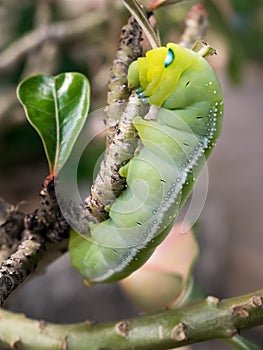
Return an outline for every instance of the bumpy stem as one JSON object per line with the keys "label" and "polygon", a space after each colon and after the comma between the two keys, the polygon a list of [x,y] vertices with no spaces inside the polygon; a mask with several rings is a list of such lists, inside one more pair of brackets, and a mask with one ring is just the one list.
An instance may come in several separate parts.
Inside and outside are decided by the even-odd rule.
{"label": "bumpy stem", "polygon": [[16,249],[19,244],[21,237],[21,233],[24,227],[24,214],[20,211],[18,207],[13,206],[7,203],[2,199],[0,197],[0,264],[8,258]]}
{"label": "bumpy stem", "polygon": [[[62,216],[56,200],[53,178],[48,177],[44,182],[42,189],[40,193],[41,197],[41,208],[28,215],[25,216],[17,210],[7,209],[7,214],[0,229],[0,233],[4,238],[4,233],[13,226],[13,235],[16,231],[16,242],[21,242],[16,244],[16,249],[12,249],[12,246],[6,240],[1,246],[0,253],[4,247],[9,247],[9,258],[3,261],[0,268],[0,306],[5,300],[25,279],[28,276],[34,271],[41,259],[47,243],[66,242],[65,238],[67,238],[69,226]],[[67,248],[60,245],[57,245],[59,250]]]}
{"label": "bumpy stem", "polygon": [[123,26],[117,51],[110,74],[110,78],[108,86],[107,106],[106,110],[107,116],[105,123],[107,127],[106,136],[107,142],[110,143],[115,135],[121,116],[125,109],[130,95],[130,90],[128,87],[127,76],[129,65],[135,60],[142,55],[142,48],[141,44],[142,36],[142,31],[139,25],[133,17],[130,17],[127,24]]}
{"label": "bumpy stem", "polygon": [[36,349],[41,350],[82,350],[86,349],[99,350],[103,349],[126,350],[132,349],[141,350],[161,350],[179,347],[190,344],[212,339],[221,339],[230,338],[243,329],[260,325],[263,321],[263,289],[258,292],[220,301],[214,297],[208,297],[204,301],[183,307],[177,310],[170,310],[154,315],[112,323],[92,325],[88,322],[74,325],[56,325],[43,322],[30,320],[21,315],[13,314],[3,310],[0,311],[0,345],[8,347],[12,349],[23,348],[30,350]]}
{"label": "bumpy stem", "polygon": [[38,235],[32,233],[26,230],[24,233],[22,243],[18,247],[16,251],[6,260],[2,264],[0,271],[0,305],[2,305],[4,301],[24,280],[35,268],[42,255],[44,248],[44,240]]}
{"label": "bumpy stem", "polygon": [[126,25],[122,29],[120,40],[116,56],[113,62],[108,89],[108,105],[106,109],[107,115],[105,122],[107,127],[106,142],[107,147],[104,158],[101,163],[100,169],[98,174],[91,189],[91,194],[85,199],[86,218],[88,221],[99,222],[107,219],[108,213],[104,206],[112,204],[120,194],[125,186],[125,179],[120,176],[119,169],[133,157],[137,144],[137,140],[132,122],[134,117],[143,113],[144,109],[139,99],[134,96],[130,96],[130,91],[128,87],[127,76],[129,65],[140,56],[142,56],[141,37],[142,32],[138,24],[133,17],[130,17]]}
{"label": "bumpy stem", "polygon": [[95,221],[99,222],[108,219],[108,213],[105,207],[110,205],[115,202],[117,197],[118,197],[125,187],[126,179],[120,176],[119,169],[131,159],[133,158],[135,151],[138,145],[138,140],[135,134],[135,129],[132,122],[135,116],[145,114],[145,105],[142,104],[137,96],[131,94],[131,96],[125,110],[122,115],[114,136],[107,148],[104,158],[100,166],[100,170],[91,188],[91,194],[85,201],[86,205],[85,206],[87,218],[91,221]]}

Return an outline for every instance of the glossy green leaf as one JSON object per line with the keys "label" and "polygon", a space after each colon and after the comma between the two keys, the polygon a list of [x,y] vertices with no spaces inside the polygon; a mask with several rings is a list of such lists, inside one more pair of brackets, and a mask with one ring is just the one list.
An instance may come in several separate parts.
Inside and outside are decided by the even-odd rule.
{"label": "glossy green leaf", "polygon": [[27,118],[32,125],[40,135],[44,146],[50,169],[50,173],[57,175],[60,170],[67,160],[70,154],[78,136],[85,122],[89,108],[90,94],[89,82],[85,76],[79,73],[64,73],[55,77],[44,75],[33,76],[20,83],[17,90],[18,97],[25,110]]}

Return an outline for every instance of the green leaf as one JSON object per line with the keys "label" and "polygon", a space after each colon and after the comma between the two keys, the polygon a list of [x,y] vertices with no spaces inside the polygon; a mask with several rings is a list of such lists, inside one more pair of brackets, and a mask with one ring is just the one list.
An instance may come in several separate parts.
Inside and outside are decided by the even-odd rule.
{"label": "green leaf", "polygon": [[70,154],[78,136],[85,122],[89,108],[90,100],[90,88],[89,83],[86,77],[79,73],[64,73],[55,77],[44,75],[33,76],[20,83],[17,90],[18,98],[23,106],[28,120],[40,135],[43,143],[48,161],[51,174],[57,175],[67,160]]}

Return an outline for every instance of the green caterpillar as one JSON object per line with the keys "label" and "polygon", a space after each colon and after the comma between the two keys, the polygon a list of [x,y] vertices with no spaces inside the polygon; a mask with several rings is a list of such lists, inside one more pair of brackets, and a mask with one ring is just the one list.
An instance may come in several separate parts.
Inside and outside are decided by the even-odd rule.
{"label": "green caterpillar", "polygon": [[127,187],[111,207],[109,213],[109,219],[98,224],[90,224],[90,238],[86,239],[77,233],[72,231],[69,248],[71,259],[74,266],[89,283],[107,282],[118,280],[127,276],[145,263],[160,242],[166,237],[173,225],[179,210],[192,190],[196,177],[214,146],[216,140],[220,134],[223,114],[223,100],[220,84],[213,70],[204,58],[192,51],[170,42],[166,47],[161,47],[148,51],[145,58],[140,58],[131,64],[128,75],[129,86],[138,93],[142,100],[156,106],[161,106],[156,120],[147,120],[137,116],[133,122],[143,146],[137,155],[124,167],[120,169],[120,174],[126,177]]}

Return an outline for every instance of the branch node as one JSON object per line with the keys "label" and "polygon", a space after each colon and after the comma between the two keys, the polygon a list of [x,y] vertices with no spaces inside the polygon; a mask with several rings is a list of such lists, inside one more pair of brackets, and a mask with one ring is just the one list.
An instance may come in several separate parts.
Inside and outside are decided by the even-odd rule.
{"label": "branch node", "polygon": [[219,298],[212,296],[208,296],[206,299],[207,304],[213,306],[217,306],[219,304],[220,300]]}
{"label": "branch node", "polygon": [[263,306],[263,302],[261,297],[262,296],[256,295],[252,297],[252,305],[253,307],[257,307],[259,308]]}
{"label": "branch node", "polygon": [[22,343],[20,339],[17,339],[13,341],[11,345],[11,349],[13,350],[17,350],[22,349]]}
{"label": "branch node", "polygon": [[47,324],[44,320],[40,320],[38,326],[41,334],[43,332],[47,326]]}
{"label": "branch node", "polygon": [[171,332],[171,338],[176,341],[180,342],[185,341],[189,338],[188,337],[185,331],[185,325],[182,323],[180,323],[174,327]]}
{"label": "branch node", "polygon": [[116,333],[124,337],[127,337],[129,333],[129,325],[127,321],[122,321],[118,323],[117,323],[115,327]]}
{"label": "branch node", "polygon": [[61,350],[68,350],[68,345],[67,336],[64,338],[63,338],[60,345],[61,345]]}
{"label": "branch node", "polygon": [[249,313],[247,309],[243,306],[239,306],[241,305],[233,307],[232,311],[233,315],[241,318],[245,318],[249,317]]}
{"label": "branch node", "polygon": [[159,325],[158,328],[158,335],[159,339],[164,339],[164,330],[162,325]]}
{"label": "branch node", "polygon": [[225,334],[227,338],[232,338],[238,335],[239,333],[237,329],[230,329],[226,330]]}

